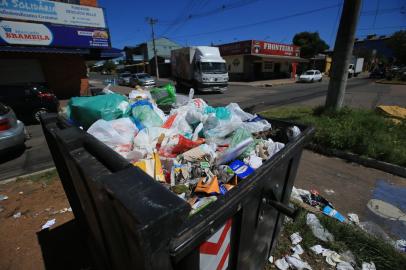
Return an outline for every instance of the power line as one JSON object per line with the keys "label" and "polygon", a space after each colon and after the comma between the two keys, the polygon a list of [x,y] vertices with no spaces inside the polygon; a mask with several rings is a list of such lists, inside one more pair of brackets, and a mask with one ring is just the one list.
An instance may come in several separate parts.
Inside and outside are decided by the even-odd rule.
{"label": "power line", "polygon": [[[214,15],[228,10],[233,9],[239,8],[244,6],[249,5],[262,0],[241,0],[233,3],[228,4],[224,4],[215,8],[203,12],[197,13],[195,14],[191,13],[185,17],[176,19],[172,22],[173,26],[177,25],[181,25],[176,29],[178,29],[183,26],[186,22],[191,20],[205,17]],[[167,30],[166,29],[162,35],[164,35],[170,31]]]}
{"label": "power line", "polygon": [[329,44],[332,44],[334,35],[334,32],[335,34],[337,27],[338,29],[338,25],[340,17],[342,7],[341,0],[338,1],[339,6],[337,10],[337,14],[335,23],[332,29],[330,36],[330,40]]}
{"label": "power line", "polygon": [[357,29],[358,31],[369,30],[373,30],[388,29],[399,29],[406,28],[406,25],[401,25],[399,26],[389,26],[379,27],[375,27],[361,28]]}
{"label": "power line", "polygon": [[373,21],[373,27],[375,27],[376,20],[378,15],[380,3],[380,0],[377,0],[377,6],[375,15]]}
{"label": "power line", "polygon": [[265,20],[260,21],[252,23],[225,28],[213,31],[204,32],[195,34],[187,35],[174,36],[171,38],[188,37],[199,36],[222,32],[239,29],[252,27],[257,25],[284,20],[294,17],[306,15],[334,8],[340,6],[337,4],[329,6],[328,6],[316,9],[305,11],[283,16]]}

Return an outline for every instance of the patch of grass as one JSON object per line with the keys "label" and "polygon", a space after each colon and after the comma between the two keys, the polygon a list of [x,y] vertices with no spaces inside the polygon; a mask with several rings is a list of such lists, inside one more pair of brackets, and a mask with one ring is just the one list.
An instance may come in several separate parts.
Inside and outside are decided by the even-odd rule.
{"label": "patch of grass", "polygon": [[47,184],[47,185],[53,182],[54,181],[59,179],[58,173],[57,173],[56,169],[53,169],[39,174],[33,175],[26,177],[18,177],[16,181],[24,181],[41,182]]}
{"label": "patch of grass", "polygon": [[286,107],[271,109],[260,114],[266,117],[282,119],[315,126],[316,132],[312,142],[322,147],[352,152],[360,155],[395,164],[402,166],[406,166],[406,121],[400,121],[396,123],[382,115],[372,110],[344,108],[338,112],[324,111],[322,107],[313,108],[307,107]]}
{"label": "patch of grass", "polygon": [[[378,269],[405,269],[406,265],[406,256],[398,252],[390,245],[382,240],[369,235],[354,225],[341,223],[330,217],[318,215],[320,222],[336,239],[332,242],[324,242],[316,238],[310,229],[306,224],[306,218],[307,212],[303,210],[295,221],[285,224],[282,234],[284,235],[278,241],[278,245],[273,253],[274,258],[277,259],[285,255],[292,245],[288,238],[292,233],[299,232],[303,239],[300,244],[306,252],[310,252],[310,247],[319,244],[326,248],[333,250],[340,253],[350,250],[355,257],[358,266],[362,266],[362,262],[368,262],[373,261]],[[324,257],[318,255],[320,259],[324,261]]]}

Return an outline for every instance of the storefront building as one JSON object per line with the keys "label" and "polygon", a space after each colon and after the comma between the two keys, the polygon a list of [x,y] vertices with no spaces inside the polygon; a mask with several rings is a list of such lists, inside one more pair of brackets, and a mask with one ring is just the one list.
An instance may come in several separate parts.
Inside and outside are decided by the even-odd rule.
{"label": "storefront building", "polygon": [[235,81],[249,81],[273,79],[288,78],[293,78],[296,73],[296,67],[299,62],[304,62],[308,61],[300,57],[300,48],[296,46],[292,45],[254,40],[246,40],[248,41],[243,41],[219,45],[220,52],[222,56],[226,61],[228,69],[230,80]]}
{"label": "storefront building", "polygon": [[68,4],[60,2],[37,0],[1,0],[0,5],[0,90],[9,85],[39,83],[45,85],[60,98],[87,94],[88,88],[87,68],[85,62],[87,60],[105,59],[115,57],[114,51],[111,47],[109,33],[106,22],[103,9],[97,6],[97,0],[86,0],[68,1],[76,4]]}

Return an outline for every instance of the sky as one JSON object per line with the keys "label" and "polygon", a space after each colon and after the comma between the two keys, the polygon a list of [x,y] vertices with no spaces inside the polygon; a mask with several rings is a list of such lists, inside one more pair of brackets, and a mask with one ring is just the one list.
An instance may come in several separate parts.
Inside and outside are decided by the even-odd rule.
{"label": "sky", "polygon": [[[154,26],[157,37],[166,37],[184,46],[219,44],[251,39],[271,41],[290,44],[295,33],[306,31],[318,32],[323,40],[333,48],[341,13],[343,0],[314,0],[310,1],[298,0],[207,0],[123,0],[119,1],[105,0],[99,0],[99,6],[105,8],[106,18],[112,40],[112,46],[121,49],[125,46],[133,46],[151,39],[151,27],[146,20],[147,16],[158,20]],[[361,13],[357,28],[357,37],[362,38],[369,34],[390,34],[398,30],[406,30],[406,0],[364,0],[362,4]]]}

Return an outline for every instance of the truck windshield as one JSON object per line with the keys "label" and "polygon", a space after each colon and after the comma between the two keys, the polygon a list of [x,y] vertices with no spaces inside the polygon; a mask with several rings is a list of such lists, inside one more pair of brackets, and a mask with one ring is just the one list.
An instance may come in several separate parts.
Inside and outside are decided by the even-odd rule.
{"label": "truck windshield", "polygon": [[215,62],[201,62],[200,64],[202,73],[207,73],[216,74],[227,73],[227,71],[225,63]]}

